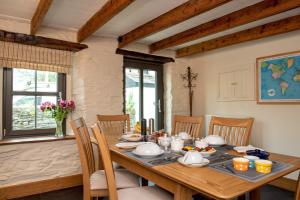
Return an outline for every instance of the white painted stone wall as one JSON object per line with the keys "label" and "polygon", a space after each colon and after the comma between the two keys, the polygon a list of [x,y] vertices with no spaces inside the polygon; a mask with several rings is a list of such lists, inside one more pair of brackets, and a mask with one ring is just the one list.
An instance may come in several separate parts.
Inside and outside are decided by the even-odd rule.
{"label": "white painted stone wall", "polygon": [[5,186],[44,180],[71,175],[80,174],[81,170],[77,148],[75,140],[65,140],[61,141],[46,142],[36,143],[32,143],[12,145],[6,145],[0,146],[0,187],[5,187]]}
{"label": "white painted stone wall", "polygon": [[[117,39],[100,37],[91,37],[84,41],[90,48],[77,52],[74,57],[74,65],[72,73],[67,76],[67,97],[75,100],[76,104],[76,111],[67,120],[74,119],[83,116],[89,126],[96,122],[96,114],[121,114],[123,109],[123,56],[114,53],[117,47]],[[38,143],[10,145],[0,146],[0,187],[9,184],[14,184],[74,174],[80,172],[80,164],[75,141],[55,141]],[[165,103],[166,107],[165,118],[167,131],[171,130],[172,113],[183,114],[188,114],[187,106],[188,98],[182,94],[188,91],[183,87],[183,83],[178,74],[184,73],[185,67],[189,65],[187,60],[181,59],[181,62],[170,63],[165,66]],[[75,41],[76,37],[75,32],[46,28],[40,28],[38,35],[71,41]],[[143,52],[147,52],[147,46],[136,44],[128,47],[128,49]],[[15,31],[24,33],[28,33],[29,29],[24,24],[16,30],[12,29],[18,24],[8,26],[10,31]],[[161,51],[159,55],[174,57],[174,51]],[[5,29],[7,24],[0,21],[0,28]],[[67,133],[72,134],[69,125],[67,125]]]}

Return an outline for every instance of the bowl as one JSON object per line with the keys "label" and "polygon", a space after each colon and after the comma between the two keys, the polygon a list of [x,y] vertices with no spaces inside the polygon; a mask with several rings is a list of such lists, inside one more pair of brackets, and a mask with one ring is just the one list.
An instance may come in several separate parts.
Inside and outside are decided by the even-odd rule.
{"label": "bowl", "polygon": [[180,132],[178,135],[181,139],[186,140],[190,139],[190,135],[186,132]]}
{"label": "bowl", "polygon": [[259,160],[255,160],[255,164],[256,170],[257,172],[264,173],[266,174],[271,172],[272,170],[272,161],[260,159]]}
{"label": "bowl", "polygon": [[206,141],[202,140],[198,140],[196,141],[195,142],[195,146],[199,148],[205,148],[209,146],[209,145]]}
{"label": "bowl", "polygon": [[205,139],[206,142],[210,145],[218,145],[216,146],[220,145],[224,145],[225,143],[225,142],[224,138],[218,135],[208,135]]}
{"label": "bowl", "polygon": [[182,160],[184,162],[182,163],[189,164],[197,164],[202,163],[203,159],[202,155],[197,151],[188,151],[184,156]]}
{"label": "bowl", "polygon": [[241,157],[235,157],[237,158],[233,158],[233,165],[235,170],[242,171],[247,171],[249,166],[249,160],[245,158]]}
{"label": "bowl", "polygon": [[256,156],[260,158],[261,159],[267,160],[268,159],[270,154],[268,152],[257,149],[253,150],[250,150],[246,151],[246,153],[247,155]]}
{"label": "bowl", "polygon": [[135,152],[141,155],[153,155],[160,154],[162,150],[161,149],[157,144],[152,142],[147,142],[149,143],[145,143],[137,146],[135,150]]}

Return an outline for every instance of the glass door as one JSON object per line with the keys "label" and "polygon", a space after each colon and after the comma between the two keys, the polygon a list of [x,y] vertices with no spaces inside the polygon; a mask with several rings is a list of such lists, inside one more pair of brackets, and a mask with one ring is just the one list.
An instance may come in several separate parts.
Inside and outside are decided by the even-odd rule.
{"label": "glass door", "polygon": [[162,64],[142,61],[130,59],[125,59],[124,64],[124,76],[125,90],[124,107],[125,113],[130,115],[131,122],[131,126],[133,126],[142,119],[147,119],[147,124],[149,121],[149,119],[154,118],[154,125],[155,130],[163,129],[163,83],[162,79],[163,75],[163,68]]}

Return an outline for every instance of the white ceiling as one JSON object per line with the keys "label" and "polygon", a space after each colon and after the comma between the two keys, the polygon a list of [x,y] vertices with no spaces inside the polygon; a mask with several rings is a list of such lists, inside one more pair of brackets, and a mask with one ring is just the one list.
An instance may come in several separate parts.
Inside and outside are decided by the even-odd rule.
{"label": "white ceiling", "polygon": [[[130,5],[93,34],[100,36],[113,37],[115,38],[126,33],[160,15],[189,0],[137,0]],[[63,29],[76,31],[98,10],[105,4],[107,0],[54,0],[52,5],[45,18],[42,25],[44,26]],[[149,44],[204,23],[245,7],[256,3],[263,0],[234,0],[228,3],[203,14],[199,15],[188,20],[145,38],[139,41],[140,43]],[[4,18],[27,22],[30,23],[30,21],[38,4],[39,0],[0,0],[0,18]],[[294,10],[274,16],[225,31],[172,48],[175,49],[210,39],[256,26],[290,16],[300,14],[300,9],[294,9]]]}

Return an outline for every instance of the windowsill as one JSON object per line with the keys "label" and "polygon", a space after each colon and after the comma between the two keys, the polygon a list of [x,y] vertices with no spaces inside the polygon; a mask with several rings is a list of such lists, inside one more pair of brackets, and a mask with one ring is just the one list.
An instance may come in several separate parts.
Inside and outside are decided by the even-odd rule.
{"label": "windowsill", "polygon": [[62,138],[58,138],[54,136],[44,136],[36,137],[18,138],[12,138],[1,140],[0,141],[0,146],[3,145],[19,144],[28,143],[46,142],[53,141],[68,140],[75,139],[75,136],[73,135],[67,135]]}

